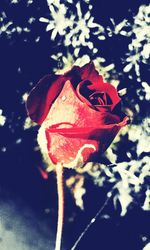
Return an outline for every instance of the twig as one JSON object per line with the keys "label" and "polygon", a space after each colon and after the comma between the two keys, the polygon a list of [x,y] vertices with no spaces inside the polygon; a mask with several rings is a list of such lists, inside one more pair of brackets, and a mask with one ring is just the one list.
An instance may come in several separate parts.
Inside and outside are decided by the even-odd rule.
{"label": "twig", "polygon": [[107,193],[107,199],[105,201],[103,205],[96,214],[91,220],[88,224],[84,230],[78,238],[71,249],[71,250],[75,250],[75,249],[85,234],[89,229],[94,222],[95,222],[97,218],[101,213],[108,203],[112,196],[114,189],[113,187],[111,191]]}

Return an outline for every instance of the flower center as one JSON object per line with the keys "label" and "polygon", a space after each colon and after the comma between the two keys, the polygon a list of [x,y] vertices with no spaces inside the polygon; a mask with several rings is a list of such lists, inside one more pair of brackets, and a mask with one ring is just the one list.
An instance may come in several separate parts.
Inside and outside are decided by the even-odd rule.
{"label": "flower center", "polygon": [[101,106],[107,105],[111,105],[112,103],[112,102],[108,94],[104,92],[101,92],[97,91],[93,93],[89,96],[89,99],[92,105],[97,105],[95,106],[99,105],[97,106],[101,105],[99,106],[103,105]]}

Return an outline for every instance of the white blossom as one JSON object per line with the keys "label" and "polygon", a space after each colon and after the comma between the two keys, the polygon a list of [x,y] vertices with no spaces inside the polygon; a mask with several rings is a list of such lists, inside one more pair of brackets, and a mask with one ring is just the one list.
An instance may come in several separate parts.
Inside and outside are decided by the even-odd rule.
{"label": "white blossom", "polygon": [[139,7],[139,11],[137,14],[134,18],[134,22],[132,26],[130,28],[130,32],[126,32],[128,35],[132,37],[131,43],[128,46],[129,51],[127,54],[126,62],[128,62],[126,66],[124,68],[124,72],[130,72],[131,69],[134,69],[136,73],[138,80],[140,81],[140,62],[147,63],[149,58],[150,58],[150,5],[143,5]]}
{"label": "white blossom", "polygon": [[149,250],[150,248],[150,242],[148,243],[147,243],[145,247],[144,246],[143,250]]}
{"label": "white blossom", "polygon": [[79,53],[82,48],[83,47],[87,47],[95,53],[98,51],[91,40],[91,34],[97,37],[98,39],[103,40],[105,39],[104,32],[104,28],[99,24],[95,22],[94,23],[94,18],[91,14],[92,5],[88,3],[90,2],[89,1],[85,1],[86,6],[87,4],[87,12],[83,13],[82,11],[80,2],[79,2],[75,5],[76,9],[74,12],[68,7],[67,8],[67,3],[73,4],[74,5],[73,1],[66,1],[66,5],[62,4],[59,0],[57,1],[51,0],[47,0],[50,12],[50,18],[48,19],[44,17],[39,18],[41,22],[43,22],[47,23],[46,31],[51,31],[51,39],[54,40],[56,39],[57,33],[61,38],[62,36],[63,40],[64,46],[72,46],[74,49],[74,53],[75,57],[79,57]]}
{"label": "white blossom", "polygon": [[4,125],[6,121],[6,117],[3,115],[2,114],[3,112],[1,108],[0,110],[0,126],[4,126]]}
{"label": "white blossom", "polygon": [[64,4],[60,4],[59,1],[48,1],[49,8],[50,12],[50,15],[51,19],[50,20],[46,18],[42,17],[40,19],[41,22],[49,23],[48,24],[46,28],[46,31],[48,31],[52,30],[51,37],[52,40],[56,40],[55,39],[58,33],[61,37],[62,36],[66,34],[66,29],[69,28],[67,27],[72,28],[74,19],[73,15],[71,18],[72,19],[66,18],[67,9],[65,5]]}

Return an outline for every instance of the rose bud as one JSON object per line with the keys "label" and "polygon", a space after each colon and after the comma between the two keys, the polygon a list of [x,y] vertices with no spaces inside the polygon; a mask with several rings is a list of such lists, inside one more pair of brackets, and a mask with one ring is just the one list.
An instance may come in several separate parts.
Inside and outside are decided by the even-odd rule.
{"label": "rose bud", "polygon": [[121,111],[121,100],[114,86],[104,82],[102,76],[97,72],[93,63],[92,62],[81,67],[75,66],[63,75],[47,75],[39,81],[39,83],[34,87],[29,96],[27,102],[27,108],[30,118],[35,122],[41,125],[42,131],[44,131],[47,143],[47,151],[50,159],[53,164],[61,163],[66,167],[76,167],[79,163],[82,164],[92,160],[93,155],[97,157],[106,150],[122,127],[127,124],[128,118]]}

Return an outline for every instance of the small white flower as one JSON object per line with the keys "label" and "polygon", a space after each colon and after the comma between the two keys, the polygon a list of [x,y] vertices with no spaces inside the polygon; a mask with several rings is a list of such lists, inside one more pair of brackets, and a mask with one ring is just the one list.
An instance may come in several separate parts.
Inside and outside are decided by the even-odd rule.
{"label": "small white flower", "polygon": [[130,72],[130,70],[134,68],[134,69],[139,80],[140,81],[140,62],[147,63],[149,58],[150,58],[150,24],[149,26],[150,20],[150,5],[146,6],[147,5],[143,5],[139,7],[139,11],[135,17],[134,18],[134,22],[132,26],[130,24],[130,32],[127,32],[129,36],[133,37],[131,42],[128,46],[129,52],[127,55],[126,61],[130,63],[123,68],[124,72]]}
{"label": "small white flower", "polygon": [[6,121],[6,117],[2,115],[3,112],[1,108],[0,111],[0,126],[4,126],[4,125]]}
{"label": "small white flower", "polygon": [[149,250],[150,248],[150,242],[147,244],[146,245],[143,249],[144,250]]}
{"label": "small white flower", "polygon": [[[51,37],[52,40],[56,40],[55,39],[58,33],[61,37],[62,36],[66,34],[66,30],[68,27],[71,28],[73,24],[72,19],[71,21],[68,17],[67,19],[66,16],[67,9],[64,4],[59,4],[59,1],[48,1],[50,12],[50,13],[52,20],[46,19],[48,18],[41,17],[39,20],[42,22],[48,23],[46,30],[47,31],[48,31],[52,30]],[[54,5],[52,4],[53,2],[54,4]]]}

